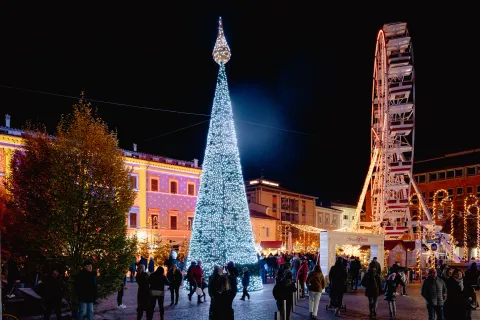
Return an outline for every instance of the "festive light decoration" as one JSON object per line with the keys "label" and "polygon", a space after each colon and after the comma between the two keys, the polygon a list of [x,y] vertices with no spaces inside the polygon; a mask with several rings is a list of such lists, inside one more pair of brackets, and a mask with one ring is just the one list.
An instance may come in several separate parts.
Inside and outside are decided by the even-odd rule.
{"label": "festive light decoration", "polygon": [[223,34],[222,24],[220,19],[218,36],[213,55],[214,59],[219,65],[219,69],[208,134],[202,173],[200,183],[187,262],[189,266],[191,261],[202,260],[205,275],[212,274],[214,264],[223,266],[232,260],[240,270],[247,266],[251,273],[250,283],[248,289],[250,291],[263,289],[258,270],[258,263],[241,165],[234,125],[232,109],[225,70],[225,63],[230,59],[230,51]]}
{"label": "festive light decoration", "polygon": [[467,255],[468,250],[467,241],[468,237],[467,230],[467,215],[472,214],[471,210],[472,208],[476,210],[477,216],[477,259],[479,255],[478,250],[480,242],[480,237],[479,228],[478,228],[480,224],[478,210],[479,210],[477,204],[478,204],[478,200],[474,195],[470,194],[464,198],[464,250],[463,259],[466,261],[468,257],[468,253]]}
{"label": "festive light decoration", "polygon": [[312,226],[304,225],[294,224],[290,224],[290,226],[294,227],[302,231],[310,233],[317,233],[317,234],[321,232],[321,231],[325,231],[325,229],[317,228]]}

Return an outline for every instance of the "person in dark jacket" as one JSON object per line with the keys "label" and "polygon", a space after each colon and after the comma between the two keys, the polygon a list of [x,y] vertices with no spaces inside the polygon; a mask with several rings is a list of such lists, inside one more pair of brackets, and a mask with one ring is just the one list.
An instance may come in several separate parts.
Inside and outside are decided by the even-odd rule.
{"label": "person in dark jacket", "polygon": [[217,287],[214,291],[214,296],[215,302],[212,316],[212,320],[234,320],[234,311],[232,307],[232,300],[233,302],[232,294],[230,286],[230,282],[226,276],[220,276],[217,283]]}
{"label": "person in dark jacket", "polygon": [[61,301],[63,296],[62,287],[62,283],[58,272],[56,269],[52,269],[50,273],[43,282],[43,296],[45,304],[45,308],[44,319],[46,320],[50,318],[52,311],[54,311],[58,320],[61,316]]}
{"label": "person in dark jacket", "polygon": [[20,271],[18,265],[16,261],[16,257],[13,253],[9,258],[7,262],[7,268],[8,272],[7,279],[8,286],[7,287],[7,294],[13,294],[14,292],[15,285],[16,281],[20,279]]}
{"label": "person in dark jacket", "polygon": [[382,292],[380,276],[377,273],[377,269],[374,263],[370,263],[369,267],[367,272],[363,278],[361,284],[365,289],[365,294],[368,298],[369,303],[370,315],[371,319],[376,317],[376,310],[378,302],[378,296],[380,296]]}
{"label": "person in dark jacket", "polygon": [[130,282],[134,282],[135,281],[136,265],[136,261],[134,260],[130,266],[129,268],[130,274]]}
{"label": "person in dark jacket", "polygon": [[247,290],[250,280],[250,275],[247,267],[244,267],[242,271],[243,271],[242,284],[243,288],[243,292],[242,296],[240,300],[245,300],[245,297],[248,297],[248,300],[250,300],[250,296]]}
{"label": "person in dark jacket", "polygon": [[148,317],[149,303],[150,296],[149,281],[149,276],[145,270],[145,266],[141,265],[140,264],[136,278],[136,281],[138,285],[137,298],[137,320],[141,320],[145,311]]}
{"label": "person in dark jacket", "polygon": [[158,302],[160,313],[160,319],[164,320],[164,297],[165,285],[170,285],[170,283],[164,274],[164,270],[162,266],[157,267],[156,271],[150,275],[149,279],[150,293],[150,307],[147,313],[147,320],[152,320],[153,318],[154,310],[158,300]]}
{"label": "person in dark jacket", "polygon": [[153,257],[150,257],[148,265],[148,271],[149,273],[153,273],[155,269],[154,268],[154,261]]}
{"label": "person in dark jacket", "polygon": [[224,276],[223,275],[223,271],[221,267],[217,265],[214,265],[214,269],[212,273],[209,278],[208,289],[208,293],[210,297],[209,319],[211,320],[213,317],[213,312],[215,308],[215,293],[219,285],[219,278]]}
{"label": "person in dark jacket", "polygon": [[435,313],[437,316],[437,320],[444,320],[443,308],[445,300],[447,299],[447,289],[444,281],[437,277],[437,272],[435,268],[429,269],[428,278],[424,280],[421,290],[421,294],[426,301],[429,318],[429,320],[435,320]]}
{"label": "person in dark jacket", "polygon": [[462,312],[462,310],[466,310],[467,305],[466,301],[464,297],[464,285],[463,272],[459,269],[454,269],[452,277],[447,280],[446,285],[448,296],[444,304],[444,315],[445,319],[450,320],[462,320],[466,319],[466,312]]}
{"label": "person in dark jacket", "polygon": [[237,288],[238,282],[239,272],[235,265],[233,261],[229,261],[227,265],[227,277],[230,283],[230,287],[232,299],[232,303],[238,291],[238,286]]}
{"label": "person in dark jacket", "polygon": [[[295,281],[292,272],[288,270],[285,273],[284,277],[281,281],[276,283],[273,289],[273,295],[276,301],[277,307],[280,312],[282,319],[290,320],[291,315],[292,311],[293,301],[293,294],[297,289],[295,285]],[[285,300],[286,309],[284,309],[284,302]],[[284,316],[284,312],[286,313]]]}
{"label": "person in dark jacket", "polygon": [[145,271],[148,271],[148,262],[146,258],[142,255],[139,262],[138,261],[138,266],[143,265],[145,267]]}
{"label": "person in dark jacket", "polygon": [[93,266],[91,260],[85,260],[82,265],[84,269],[77,274],[75,278],[75,289],[79,304],[79,309],[77,313],[77,320],[83,320],[83,317],[86,316],[88,320],[92,320],[94,311],[93,306],[97,298],[97,292],[96,275],[93,271]]}
{"label": "person in dark jacket", "polygon": [[330,305],[335,308],[335,314],[339,315],[343,302],[343,296],[345,291],[345,287],[348,275],[343,263],[343,258],[338,256],[335,265],[331,267],[329,274],[330,290],[330,298],[331,300]]}
{"label": "person in dark jacket", "polygon": [[384,294],[384,300],[388,302],[389,310],[389,316],[391,317],[395,317],[396,315],[396,291],[397,285],[395,280],[396,274],[392,273],[388,277],[385,283]]}
{"label": "person in dark jacket", "polygon": [[[170,287],[169,287],[171,295],[171,301],[170,305],[174,305],[173,304],[177,305],[178,304],[179,296],[179,290],[182,280],[182,275],[180,271],[177,266],[173,264],[171,269],[168,270],[167,274],[167,278],[170,283]],[[174,296],[175,293],[175,298]]]}
{"label": "person in dark jacket", "polygon": [[351,262],[349,271],[351,278],[351,284],[352,290],[357,290],[358,284],[359,272],[361,268],[361,264],[359,259],[357,256],[356,258],[354,257]]}

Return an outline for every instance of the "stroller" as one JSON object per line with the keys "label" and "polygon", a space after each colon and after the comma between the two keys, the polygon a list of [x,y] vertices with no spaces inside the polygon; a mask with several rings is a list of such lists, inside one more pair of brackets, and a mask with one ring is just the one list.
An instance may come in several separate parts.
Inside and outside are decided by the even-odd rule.
{"label": "stroller", "polygon": [[334,296],[332,295],[331,284],[330,282],[325,289],[325,290],[329,295],[330,299],[329,303],[326,305],[325,310],[327,311],[330,309],[336,309],[336,305],[335,301],[338,301],[339,307],[338,306],[339,311],[341,310],[346,311],[347,309],[346,305],[343,304],[343,296],[345,291],[346,293],[346,284],[343,292],[333,292]]}

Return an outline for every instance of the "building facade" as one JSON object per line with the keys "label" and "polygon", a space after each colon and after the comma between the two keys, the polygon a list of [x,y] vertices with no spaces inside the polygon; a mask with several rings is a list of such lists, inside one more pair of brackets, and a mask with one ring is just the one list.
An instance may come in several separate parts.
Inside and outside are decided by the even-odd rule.
{"label": "building facade", "polygon": [[[132,169],[130,180],[136,195],[134,204],[126,215],[127,232],[131,235],[136,234],[140,240],[153,241],[156,236],[160,236],[163,241],[169,241],[174,248],[179,248],[189,239],[191,231],[195,209],[201,171],[198,165],[198,160],[190,161],[182,161],[144,153],[124,150],[124,157],[125,165]],[[15,151],[21,150],[23,145],[22,130],[10,128],[8,121],[6,127],[0,127],[0,182],[4,182],[11,171],[10,162]]]}
{"label": "building facade", "polygon": [[277,223],[276,234],[277,240],[286,242],[287,232],[291,231],[294,243],[299,235],[298,229],[294,228],[289,228],[289,226],[295,224],[315,226],[315,215],[316,201],[317,197],[310,196],[298,193],[282,188],[279,183],[260,178],[252,180],[246,182],[246,187],[247,199],[249,203],[258,204],[267,207],[266,214],[277,219]]}
{"label": "building facade", "polygon": [[270,208],[266,206],[254,203],[249,203],[250,214],[253,233],[255,241],[257,248],[270,249],[279,249],[282,247],[278,245],[278,248],[263,248],[264,243],[274,243],[277,239],[277,227],[278,219],[268,214]]}
{"label": "building facade", "polygon": [[318,206],[315,209],[315,227],[322,229],[329,230],[336,230],[341,228],[342,210],[334,208]]}

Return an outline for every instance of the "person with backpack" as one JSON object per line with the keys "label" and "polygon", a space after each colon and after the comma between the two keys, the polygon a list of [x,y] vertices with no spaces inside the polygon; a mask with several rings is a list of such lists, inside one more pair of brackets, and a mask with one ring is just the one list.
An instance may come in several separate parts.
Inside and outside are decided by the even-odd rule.
{"label": "person with backpack", "polygon": [[[293,301],[293,293],[297,290],[292,272],[287,270],[284,277],[281,281],[277,281],[273,289],[272,293],[276,301],[277,307],[280,312],[282,319],[290,320],[291,315],[292,311]],[[286,307],[284,310],[284,300]]]}
{"label": "person with backpack", "polygon": [[372,263],[370,263],[369,267],[365,275],[362,280],[361,284],[365,289],[365,296],[368,297],[370,313],[370,318],[376,318],[376,310],[378,303],[378,296],[380,296],[382,292],[380,275],[378,275],[376,266]]}

